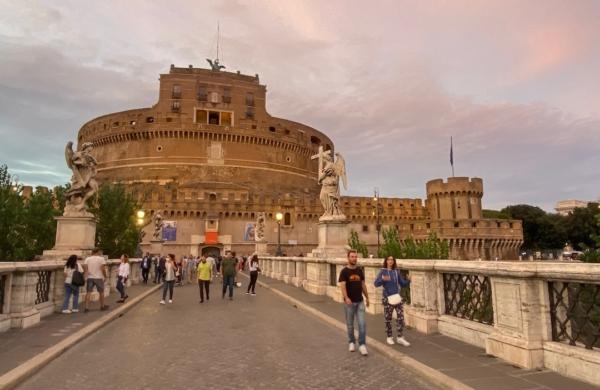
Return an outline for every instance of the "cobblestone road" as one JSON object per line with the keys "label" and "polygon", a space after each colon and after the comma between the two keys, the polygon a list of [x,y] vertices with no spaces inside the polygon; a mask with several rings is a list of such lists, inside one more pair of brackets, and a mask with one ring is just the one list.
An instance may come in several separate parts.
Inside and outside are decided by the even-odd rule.
{"label": "cobblestone road", "polygon": [[267,290],[259,288],[257,296],[247,296],[238,288],[233,301],[222,300],[217,290],[218,281],[211,286],[213,294],[209,302],[199,303],[197,286],[190,286],[175,288],[174,304],[158,305],[160,299],[158,294],[151,295],[136,307],[65,353],[21,385],[18,389],[194,389],[203,388],[228,389],[432,389],[431,385],[371,349],[368,357],[348,352],[344,334],[293,307]]}

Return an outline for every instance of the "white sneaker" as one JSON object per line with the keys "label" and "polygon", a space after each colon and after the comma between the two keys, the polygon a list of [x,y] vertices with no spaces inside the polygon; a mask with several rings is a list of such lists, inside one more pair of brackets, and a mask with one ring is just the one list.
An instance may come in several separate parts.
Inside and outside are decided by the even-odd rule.
{"label": "white sneaker", "polygon": [[67,310],[62,310],[62,314],[70,314],[72,313],[71,310],[65,309]]}
{"label": "white sneaker", "polygon": [[407,347],[411,345],[404,337],[397,337],[396,340],[397,343],[403,346]]}
{"label": "white sneaker", "polygon": [[386,337],[388,338],[386,340],[387,344],[392,345],[396,344],[395,343],[392,337]]}
{"label": "white sneaker", "polygon": [[356,350],[355,345],[354,343],[349,343],[349,352],[354,352]]}
{"label": "white sneaker", "polygon": [[77,309],[72,309],[71,312],[73,313],[77,313],[80,311]]}
{"label": "white sneaker", "polygon": [[160,304],[164,305],[166,303],[164,302],[166,301],[162,300],[161,299]]}
{"label": "white sneaker", "polygon": [[368,355],[368,352],[365,344],[359,346],[359,353],[360,351],[361,355],[366,356]]}
{"label": "white sneaker", "polygon": [[173,302],[172,298],[171,300],[170,298],[169,303],[172,304]]}

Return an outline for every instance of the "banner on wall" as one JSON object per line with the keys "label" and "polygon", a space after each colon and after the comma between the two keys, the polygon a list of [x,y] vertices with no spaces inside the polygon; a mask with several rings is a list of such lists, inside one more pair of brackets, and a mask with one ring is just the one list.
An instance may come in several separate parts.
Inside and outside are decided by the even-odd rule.
{"label": "banner on wall", "polygon": [[248,222],[245,227],[244,234],[244,241],[254,241],[255,239],[255,223],[253,222]]}
{"label": "banner on wall", "polygon": [[176,228],[177,222],[175,221],[165,221],[163,222],[162,235],[162,239],[165,241],[176,241],[177,226]]}

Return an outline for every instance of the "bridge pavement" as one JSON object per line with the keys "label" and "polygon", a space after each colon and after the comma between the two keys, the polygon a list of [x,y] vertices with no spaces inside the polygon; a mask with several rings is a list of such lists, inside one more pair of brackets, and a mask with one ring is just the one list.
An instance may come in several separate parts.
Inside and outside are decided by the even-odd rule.
{"label": "bridge pavement", "polygon": [[431,389],[433,386],[373,350],[367,358],[348,351],[344,334],[297,309],[268,290],[259,287],[257,296],[246,296],[241,289],[236,289],[233,301],[221,300],[216,281],[213,285],[211,300],[200,305],[197,287],[192,285],[175,288],[174,304],[159,305],[159,293],[154,293],[124,315],[73,347],[19,386],[18,389],[107,389],[194,389],[199,388],[238,389],[262,388],[267,389]]}

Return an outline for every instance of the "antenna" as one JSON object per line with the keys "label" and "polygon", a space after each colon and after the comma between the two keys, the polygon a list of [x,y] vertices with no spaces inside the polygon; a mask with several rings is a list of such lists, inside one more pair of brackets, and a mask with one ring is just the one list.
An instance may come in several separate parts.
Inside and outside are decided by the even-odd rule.
{"label": "antenna", "polygon": [[220,23],[218,20],[217,27],[217,51],[216,56],[217,62],[219,59],[219,49],[220,31]]}

